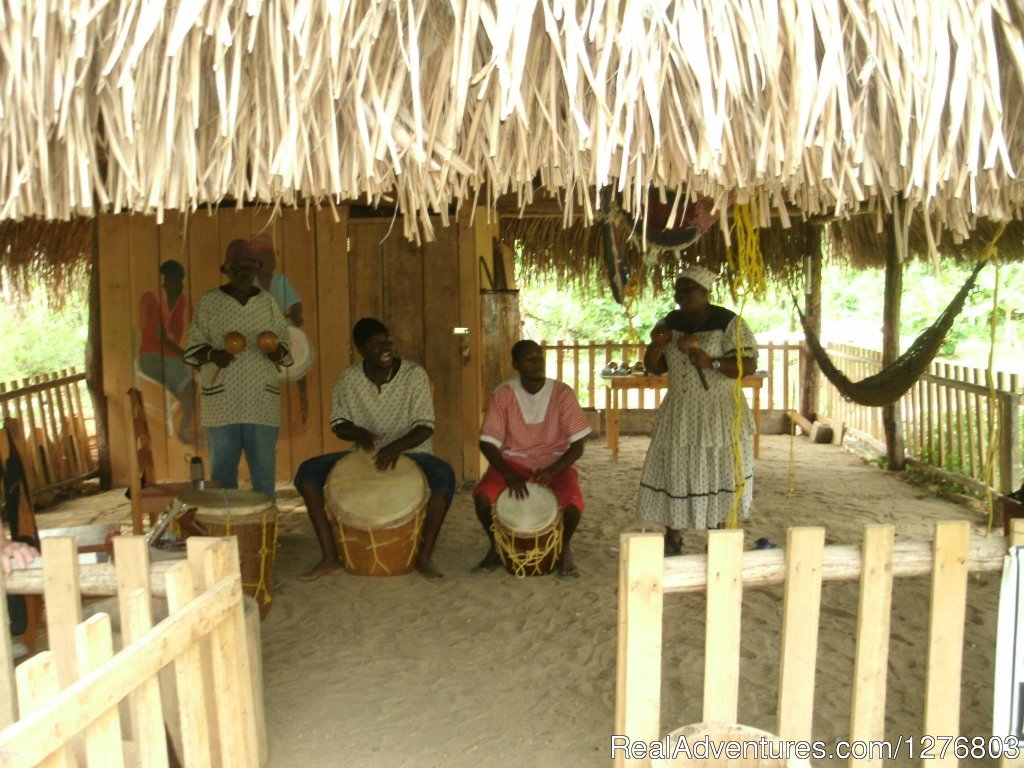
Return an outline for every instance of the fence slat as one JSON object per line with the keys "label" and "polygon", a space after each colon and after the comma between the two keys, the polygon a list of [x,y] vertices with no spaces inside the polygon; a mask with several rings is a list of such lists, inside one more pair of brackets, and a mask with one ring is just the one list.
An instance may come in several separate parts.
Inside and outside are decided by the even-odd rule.
{"label": "fence slat", "polygon": [[[99,714],[85,730],[86,757],[89,768],[123,768],[124,764],[121,729],[117,704]],[[88,619],[76,628],[77,665],[81,674],[87,674],[111,659],[114,655],[110,617],[103,612]]]}
{"label": "fence slat", "polygon": [[739,684],[740,638],[742,599],[741,571],[743,555],[743,530],[713,530],[708,537],[708,563],[707,609],[703,718],[703,722],[736,723],[737,719]]}

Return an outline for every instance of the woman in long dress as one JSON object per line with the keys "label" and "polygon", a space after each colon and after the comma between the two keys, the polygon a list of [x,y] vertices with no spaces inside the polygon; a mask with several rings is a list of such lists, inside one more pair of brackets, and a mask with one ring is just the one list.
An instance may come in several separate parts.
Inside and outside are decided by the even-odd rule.
{"label": "woman in long dress", "polygon": [[[745,321],[729,309],[709,303],[708,297],[716,275],[699,266],[681,270],[673,288],[678,309],[668,313],[651,331],[651,340],[644,357],[645,370],[653,374],[669,373],[668,392],[657,413],[641,479],[637,517],[666,526],[665,554],[679,554],[682,549],[682,529],[701,530],[718,527],[729,520],[737,493],[740,493],[739,518],[749,517],[753,482],[753,417],[744,397],[739,399],[740,417],[739,446],[742,482],[737,477],[734,459],[735,380],[756,371],[756,341]],[[742,353],[741,365],[736,364],[737,335]]]}

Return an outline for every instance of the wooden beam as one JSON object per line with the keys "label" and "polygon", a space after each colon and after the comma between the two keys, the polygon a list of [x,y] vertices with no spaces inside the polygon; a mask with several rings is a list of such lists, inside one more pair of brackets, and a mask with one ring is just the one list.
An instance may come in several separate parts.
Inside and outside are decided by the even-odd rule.
{"label": "wooden beam", "polygon": [[[903,276],[903,267],[897,242],[899,222],[899,217],[894,215],[890,218],[888,234],[888,247],[886,255],[886,265],[883,316],[882,368],[891,365],[900,355],[900,322]],[[887,467],[888,471],[902,471],[905,467],[905,451],[900,400],[882,407],[882,418],[886,441]]]}
{"label": "wooden beam", "polygon": [[[822,278],[821,228],[817,226],[808,226],[806,230],[805,253],[805,279],[804,312],[808,324],[815,334],[817,338],[821,338],[821,302]],[[819,409],[820,371],[817,362],[804,346],[800,352],[801,385],[799,409],[801,414],[808,419],[814,420]]]}

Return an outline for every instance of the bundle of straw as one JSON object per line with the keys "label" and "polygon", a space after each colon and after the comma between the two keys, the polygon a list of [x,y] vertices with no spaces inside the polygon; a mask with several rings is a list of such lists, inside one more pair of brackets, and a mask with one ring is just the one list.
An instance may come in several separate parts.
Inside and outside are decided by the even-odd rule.
{"label": "bundle of straw", "polygon": [[537,185],[565,197],[566,215],[590,221],[601,206],[600,189],[613,188],[627,211],[641,217],[652,189],[743,203],[754,199],[763,222],[792,205],[805,216],[888,209],[897,196],[941,227],[965,236],[980,218],[1007,220],[1020,210],[1024,192],[1015,164],[1024,154],[1017,116],[1024,98],[1024,19],[1019,4],[1001,0],[599,0],[176,0],[5,0],[0,6],[0,219],[66,219],[103,210],[161,213],[229,199],[291,204],[361,198],[399,206],[408,237],[431,236],[431,212],[446,220],[452,204],[488,202],[509,191],[529,201]]}

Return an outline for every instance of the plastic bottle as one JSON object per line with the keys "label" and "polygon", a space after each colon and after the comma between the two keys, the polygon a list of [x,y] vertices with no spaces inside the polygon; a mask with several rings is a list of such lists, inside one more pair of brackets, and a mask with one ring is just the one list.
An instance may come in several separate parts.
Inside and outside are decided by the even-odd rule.
{"label": "plastic bottle", "polygon": [[190,477],[193,490],[202,490],[205,488],[204,469],[202,458],[198,456],[193,456],[190,461]]}

